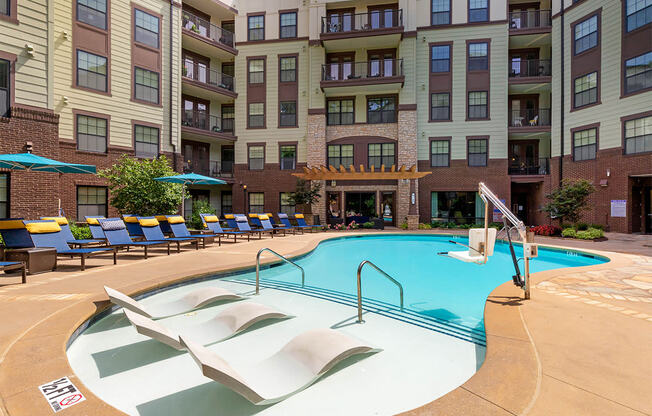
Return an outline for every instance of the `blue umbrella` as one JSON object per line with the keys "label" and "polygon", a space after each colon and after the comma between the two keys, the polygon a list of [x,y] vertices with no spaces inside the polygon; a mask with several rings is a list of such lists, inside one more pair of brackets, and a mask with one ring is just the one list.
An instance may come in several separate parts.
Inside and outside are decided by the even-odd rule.
{"label": "blue umbrella", "polygon": [[29,153],[22,153],[20,154],[8,154],[0,155],[0,168],[15,170],[25,170],[46,172],[67,173],[81,173],[96,174],[96,167],[92,165],[75,164],[62,162],[46,158]]}
{"label": "blue umbrella", "polygon": [[[162,182],[174,183],[186,185],[218,185],[225,184],[228,183],[222,180],[209,177],[193,173],[189,173],[187,174],[183,174],[171,176],[164,177],[154,178],[154,180]],[[182,197],[182,215],[184,215],[185,199],[185,188],[184,186]]]}

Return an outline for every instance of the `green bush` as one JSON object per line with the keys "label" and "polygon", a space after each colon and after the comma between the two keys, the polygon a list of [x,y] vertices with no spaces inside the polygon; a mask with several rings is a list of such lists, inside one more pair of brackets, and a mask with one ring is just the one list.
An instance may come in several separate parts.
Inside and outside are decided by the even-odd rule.
{"label": "green bush", "polygon": [[408,226],[407,221],[405,221],[401,223],[400,226],[401,229],[406,230],[408,229]]}
{"label": "green bush", "polygon": [[584,222],[579,222],[575,224],[575,229],[578,231],[584,231],[588,230],[589,226],[589,224]]}
{"label": "green bush", "polygon": [[570,227],[562,230],[562,237],[571,238],[575,238],[577,237],[577,233],[575,229],[571,227]]}
{"label": "green bush", "polygon": [[374,228],[374,222],[368,221],[370,222],[365,222],[362,224],[362,228],[366,229],[370,229]]}
{"label": "green bush", "polygon": [[190,220],[188,224],[190,228],[200,230],[204,228],[202,220],[200,214],[209,214],[216,215],[216,210],[212,207],[208,201],[204,200],[196,200],[192,202],[192,215]]}
{"label": "green bush", "polygon": [[418,225],[418,229],[427,230],[431,229],[433,227],[429,224],[423,223],[421,223]]}
{"label": "green bush", "polygon": [[92,235],[90,230],[88,226],[78,226],[74,221],[70,220],[68,220],[70,228],[71,231],[75,239],[92,239]]}
{"label": "green bush", "polygon": [[589,240],[600,238],[604,236],[604,232],[601,230],[594,228],[588,228],[587,230],[583,231],[578,231],[577,233],[577,237],[578,239]]}
{"label": "green bush", "polygon": [[590,228],[593,228],[604,231],[604,225],[600,224],[592,224],[591,223]]}

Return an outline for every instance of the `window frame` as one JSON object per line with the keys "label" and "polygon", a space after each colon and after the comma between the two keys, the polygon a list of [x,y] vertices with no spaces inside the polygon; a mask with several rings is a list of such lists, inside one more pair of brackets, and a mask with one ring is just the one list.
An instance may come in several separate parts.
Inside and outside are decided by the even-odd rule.
{"label": "window frame", "polygon": [[[298,108],[298,104],[296,100],[290,100],[286,101],[279,101],[279,120],[278,124],[279,128],[287,128],[298,127],[298,119],[297,114]],[[294,104],[294,113],[283,113],[282,108],[284,104]],[[283,124],[283,115],[289,115],[294,114],[293,124]]]}
{"label": "window frame", "polygon": [[[157,106],[161,105],[161,75],[159,72],[150,70],[139,66],[133,66],[133,100],[140,103]],[[137,74],[138,70],[143,71],[147,73],[156,74],[157,78],[156,97],[156,102],[147,100],[143,98],[139,98],[137,95],[137,86],[139,85],[145,88],[154,88],[150,86],[143,84],[139,84],[137,81]]]}
{"label": "window frame", "polygon": [[[621,117],[621,124],[622,146],[622,154],[627,157],[635,157],[643,155],[648,155],[652,154],[652,150],[648,151],[636,152],[627,153],[627,123],[641,119],[652,118],[652,110],[644,112]],[[645,137],[646,135],[641,136],[635,136],[628,138],[630,139],[640,137]]]}
{"label": "window frame", "polygon": [[[452,137],[431,137],[429,140],[429,160],[431,168],[445,168],[450,167],[451,157],[451,147]],[[442,155],[445,153],[439,153],[433,154],[433,144],[439,142],[447,142],[447,152],[446,165],[433,165],[433,155]]]}
{"label": "window frame", "polygon": [[6,77],[7,83],[6,90],[7,94],[6,101],[6,111],[4,114],[0,113],[0,118],[5,117],[11,117],[11,108],[14,103],[15,84],[15,80],[14,76],[16,56],[11,54],[0,51],[0,61],[6,62],[7,70]]}
{"label": "window frame", "polygon": [[[296,205],[291,205],[283,204],[283,195],[289,195],[293,192],[279,192],[279,212],[288,214],[289,215],[293,215],[296,211]],[[283,210],[283,207],[292,207],[292,212],[287,212]]]}
{"label": "window frame", "polygon": [[[133,10],[134,15],[133,20],[133,40],[134,42],[149,48],[159,50],[161,46],[161,15],[154,13],[142,8],[136,6]],[[147,32],[154,33],[147,28],[138,25],[137,15],[139,12],[156,19],[158,28],[158,32],[156,34],[157,45],[155,46],[138,39],[137,35],[138,33],[138,28]]]}
{"label": "window frame", "polygon": [[[261,214],[265,212],[265,192],[248,192],[247,199],[248,212],[253,213]],[[258,204],[254,205],[251,202],[252,196],[262,196],[262,205]],[[251,209],[252,206],[256,206],[257,207],[262,206],[262,209],[257,212]]]}
{"label": "window frame", "polygon": [[[467,167],[488,167],[489,157],[489,136],[467,136],[467,144],[466,148],[467,152]],[[481,153],[471,153],[471,141],[485,141],[485,159],[484,164],[481,165],[471,164],[471,162],[470,155],[483,154]]]}
{"label": "window frame", "polygon": [[105,193],[104,200],[104,211],[105,217],[108,213],[108,202],[109,198],[108,187],[104,186],[88,185],[76,185],[76,209],[77,219],[80,220],[79,210],[80,206],[100,206],[101,204],[79,204],[80,196],[80,192],[79,194],[80,189],[84,188],[88,188],[103,189]]}
{"label": "window frame", "polygon": [[[371,169],[373,165],[375,168],[380,169],[383,164],[386,167],[391,167],[392,165],[396,165],[397,159],[397,155],[396,142],[377,142],[373,143],[367,143],[367,168]],[[371,146],[380,146],[380,156],[371,156]],[[376,165],[371,163],[371,157],[380,158],[380,163],[376,168]],[[384,152],[385,149],[390,147],[391,145],[392,153],[391,155],[386,155]],[[392,157],[391,164],[384,163],[384,159]]]}
{"label": "window frame", "polygon": [[[640,13],[645,14],[647,8],[652,8],[652,4],[648,5],[643,8],[638,10],[631,14],[628,14],[627,7],[630,0],[625,0],[623,5],[624,9],[624,25],[625,33],[630,33],[638,30],[645,27],[651,23],[652,23],[652,20],[639,26],[630,29],[629,20],[630,16],[636,15]],[[652,9],[649,13],[652,14]]]}
{"label": "window frame", "polygon": [[[266,128],[266,102],[248,102],[247,105],[247,129],[262,129]],[[263,109],[262,114],[253,114],[253,116],[262,116],[262,125],[253,125],[251,122],[251,105],[255,104],[261,104]]]}
{"label": "window frame", "polygon": [[[490,20],[490,0],[486,0],[486,7],[480,8],[471,8],[471,1],[474,1],[472,0],[468,0],[467,3],[467,22],[470,23],[478,23],[489,22]],[[472,20],[472,11],[476,11],[477,10],[485,10],[486,12],[486,18],[483,20]]]}
{"label": "window frame", "polygon": [[[82,24],[87,25],[105,32],[108,31],[108,27],[109,23],[108,18],[110,7],[110,0],[106,0],[106,10],[103,12],[93,7],[83,4],[80,5],[79,0],[75,0],[75,8],[74,6],[75,14],[75,21]],[[100,27],[86,21],[80,20],[79,16],[80,16],[79,10],[81,6],[90,9],[96,12],[104,15],[104,27]]]}
{"label": "window frame", "polygon": [[[294,83],[298,82],[297,80],[298,70],[297,72],[298,62],[298,55],[280,55],[279,58],[279,83]],[[282,66],[283,60],[287,59],[292,59],[294,62],[294,69],[289,70],[287,69],[283,69]],[[293,80],[283,80],[283,74],[289,72],[293,73]]]}
{"label": "window frame", "polygon": [[[109,63],[109,57],[93,53],[88,51],[81,48],[75,48],[75,59],[74,63],[75,69],[75,82],[74,87],[82,89],[91,92],[109,95],[110,88],[109,87],[110,78]],[[92,71],[80,68],[79,62],[80,56],[80,52],[93,56],[99,57],[105,59],[106,73],[102,74]],[[83,85],[79,83],[79,78],[80,71],[86,71],[95,74],[103,75],[105,78],[105,90],[97,89]]]}
{"label": "window frame", "polygon": [[[379,124],[398,123],[398,96],[390,94],[389,95],[369,96],[366,97],[366,124]],[[381,109],[383,100],[389,100],[393,100],[394,105],[394,109],[392,110],[393,116],[393,120],[388,121],[384,120],[384,115],[390,113],[390,110],[370,110],[369,107],[370,102],[377,100],[381,100]],[[380,113],[380,121],[376,122],[370,122],[370,113]]]}
{"label": "window frame", "polygon": [[[490,120],[489,105],[490,101],[489,100],[489,91],[485,90],[479,90],[475,91],[467,91],[467,120],[471,121],[480,120]],[[470,95],[473,93],[485,93],[486,99],[486,104],[484,105],[486,108],[486,113],[485,117],[471,117],[471,105],[472,107]],[[473,106],[478,106],[480,105],[473,104]]]}
{"label": "window frame", "polygon": [[[448,43],[444,44],[430,44],[430,66],[429,70],[430,74],[445,74],[451,72],[451,65],[452,61],[451,57],[452,53],[452,44]],[[448,58],[444,59],[439,58],[437,59],[434,58],[434,48],[444,48],[444,47],[448,49]],[[447,61],[447,71],[434,71],[433,69],[435,61]]]}
{"label": "window frame", "polygon": [[[279,154],[279,170],[296,170],[297,166],[297,157],[298,147],[297,142],[278,142]],[[284,168],[283,159],[284,161],[283,154],[283,147],[294,147],[294,153],[292,165],[294,166],[291,168]]]}
{"label": "window frame", "polygon": [[[72,110],[73,116],[73,132],[76,150],[80,152],[84,152],[96,154],[108,154],[110,142],[110,124],[111,116],[107,114],[102,114],[74,109]],[[100,151],[92,150],[80,147],[79,134],[79,117],[84,117],[102,120],[105,122],[104,151]],[[102,137],[102,136],[93,135],[93,136]]]}
{"label": "window frame", "polygon": [[[140,121],[132,120],[132,133],[133,139],[134,157],[142,159],[155,159],[159,157],[161,150],[161,126],[151,123]],[[137,127],[141,127],[149,129],[153,129],[157,130],[156,153],[139,154],[137,148],[137,137],[136,130],[137,132]],[[142,143],[147,143],[145,142],[139,142]]]}
{"label": "window frame", "polygon": [[[636,90],[630,91],[628,89],[628,85],[627,81],[629,79],[643,75],[649,74],[649,78],[652,79],[652,50],[633,57],[628,59],[624,59],[623,66],[623,95],[626,96],[632,95],[640,93],[647,91],[652,90],[652,82],[648,85]],[[646,56],[646,55],[650,55],[650,60],[649,69],[645,70],[634,75],[627,76],[627,62],[639,58]],[[647,76],[642,77],[646,78]]]}
{"label": "window frame", "polygon": [[[247,42],[254,42],[261,41],[265,40],[265,12],[260,12],[258,13],[252,13],[247,15]],[[262,17],[262,27],[254,28],[253,29],[250,27],[252,18]],[[252,39],[252,30],[262,30],[262,38],[258,39]]]}
{"label": "window frame", "polygon": [[[355,124],[355,97],[334,97],[326,100],[326,125],[351,125]],[[352,112],[342,112],[342,101],[350,101],[352,105]],[[331,102],[335,102],[335,101],[339,102],[339,112],[329,112],[330,107],[329,104]],[[342,123],[342,114],[352,114],[351,123]],[[339,117],[339,123],[332,123],[329,116],[337,114]]]}
{"label": "window frame", "polygon": [[[448,10],[446,11],[440,11],[436,12],[432,9],[434,9],[434,4],[432,3],[436,0],[430,0],[430,25],[433,26],[442,26],[449,25],[451,24],[452,10],[451,12],[452,4],[452,0],[443,0],[448,2]],[[442,13],[446,13],[448,18],[446,23],[434,23],[434,18],[435,14],[444,14]]]}
{"label": "window frame", "polygon": [[[263,58],[251,58],[247,60],[247,81],[248,85],[262,85],[266,84],[266,60]],[[262,61],[262,71],[252,71],[251,66],[252,62]],[[252,82],[252,75],[257,75],[262,73],[261,77],[262,79],[260,81]]]}
{"label": "window frame", "polygon": [[[292,10],[279,10],[279,39],[294,39],[298,37],[298,12],[297,8]],[[294,13],[295,22],[294,20],[294,25],[289,25],[283,26],[283,15],[290,15]],[[283,29],[288,27],[294,27],[294,36],[283,36]]]}
{"label": "window frame", "polygon": [[[489,71],[490,65],[490,42],[483,40],[480,41],[470,40],[467,43],[467,72],[474,72]],[[486,55],[479,57],[471,57],[471,47],[474,45],[486,45]],[[472,61],[473,62],[481,62],[481,58],[484,63],[483,68],[472,68]],[[474,65],[478,64],[473,64]]]}
{"label": "window frame", "polygon": [[[355,145],[350,143],[343,143],[337,144],[339,143],[332,144],[326,143],[326,160],[329,167],[332,166],[337,169],[341,166],[339,165],[347,167],[355,163]],[[342,162],[342,146],[351,146],[351,156],[344,156],[348,159],[352,159],[348,166],[346,166]],[[332,156],[338,159],[341,161],[336,166],[331,163],[330,149],[335,147],[339,148],[339,156]]]}
{"label": "window frame", "polygon": [[[601,32],[601,14],[598,12],[594,12],[578,21],[572,24],[572,28],[573,42],[572,46],[573,50],[573,55],[577,56],[589,51],[593,50],[595,48],[600,46]],[[584,35],[578,39],[576,38],[577,34],[577,28],[581,25],[588,22],[595,17],[596,20],[596,30],[585,35]],[[595,33],[596,39],[595,45],[589,47],[580,51],[577,50],[577,45],[578,41],[584,39],[593,34]]]}
{"label": "window frame", "polygon": [[[247,143],[247,166],[248,170],[253,171],[261,171],[265,169],[266,157],[266,144],[263,142],[259,143]],[[251,158],[251,148],[258,148],[262,148],[263,154],[262,158]],[[251,164],[252,160],[262,160],[262,167],[258,168],[252,168]]]}
{"label": "window frame", "polygon": [[[591,72],[583,74],[578,76],[573,79],[572,90],[573,93],[572,98],[572,110],[577,110],[589,107],[600,103],[600,82],[599,71],[596,70]],[[578,80],[589,76],[596,73],[596,86],[582,91],[578,92],[576,86],[577,80]],[[590,91],[595,89],[596,93],[596,97],[595,101],[586,103],[578,106],[577,103],[577,94],[583,94],[589,92],[590,97]]]}
{"label": "window frame", "polygon": [[[571,129],[571,145],[572,157],[574,162],[591,161],[596,160],[599,148],[599,131],[600,123],[594,123],[587,125],[581,126]],[[579,146],[576,146],[576,134],[590,131],[595,130],[595,142],[591,144]],[[594,149],[594,156],[591,158],[578,158],[577,153],[577,148],[585,148],[593,145]]]}
{"label": "window frame", "polygon": [[[430,95],[429,118],[429,122],[443,122],[452,120],[451,115],[451,93],[447,91],[443,92],[431,92]],[[433,107],[433,97],[436,95],[446,95],[448,99],[448,107],[444,107],[448,109],[448,117],[444,119],[445,118],[433,118],[433,109],[438,108],[445,108],[442,106]]]}

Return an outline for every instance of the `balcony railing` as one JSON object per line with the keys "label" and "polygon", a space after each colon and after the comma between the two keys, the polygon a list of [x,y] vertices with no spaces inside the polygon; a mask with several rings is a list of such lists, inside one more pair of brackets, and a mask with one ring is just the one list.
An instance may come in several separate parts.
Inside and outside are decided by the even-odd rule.
{"label": "balcony railing", "polygon": [[182,127],[189,127],[209,131],[216,133],[233,133],[233,119],[226,119],[222,120],[219,116],[210,115],[194,112],[191,110],[187,110],[183,112],[182,119]]}
{"label": "balcony railing", "polygon": [[518,158],[510,161],[508,169],[508,175],[545,175],[549,174],[549,158],[544,158],[534,159],[534,158],[522,160]]}
{"label": "balcony railing", "polygon": [[322,81],[340,81],[366,79],[380,79],[390,77],[403,76],[403,59],[384,59],[382,60],[374,60],[367,62],[350,62],[326,64],[322,65]]}
{"label": "balcony railing", "polygon": [[532,77],[551,76],[551,60],[547,59],[532,59],[528,60],[512,60],[510,64],[510,71],[509,78]]}
{"label": "balcony railing", "polygon": [[367,31],[390,28],[403,27],[402,14],[402,10],[390,9],[385,10],[376,10],[365,13],[356,14],[348,13],[333,14],[322,18],[321,34],[334,33],[347,33],[359,31]]}
{"label": "balcony railing", "polygon": [[542,108],[537,109],[528,109],[512,110],[510,114],[509,127],[527,127],[550,126],[551,124],[550,109]]}
{"label": "balcony railing", "polygon": [[196,63],[188,61],[183,61],[183,76],[199,82],[208,86],[223,88],[230,91],[234,92],[234,79],[231,75],[224,74],[216,70],[197,65]]}
{"label": "balcony railing", "polygon": [[183,168],[185,173],[189,173],[193,172],[198,174],[217,178],[222,177],[233,177],[233,161],[210,161],[206,164],[195,164],[185,159]]}
{"label": "balcony railing", "polygon": [[206,20],[186,11],[183,11],[183,28],[184,28],[202,37],[217,43],[233,48],[235,43],[234,34],[213,24]]}
{"label": "balcony railing", "polygon": [[524,10],[520,11],[510,12],[510,29],[517,29],[536,28],[551,27],[552,22],[551,17],[551,10]]}

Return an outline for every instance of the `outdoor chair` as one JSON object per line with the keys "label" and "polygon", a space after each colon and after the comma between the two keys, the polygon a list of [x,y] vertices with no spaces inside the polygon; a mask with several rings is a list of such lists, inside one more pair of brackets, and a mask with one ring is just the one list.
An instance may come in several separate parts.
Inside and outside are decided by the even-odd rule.
{"label": "outdoor chair", "polygon": [[252,229],[248,221],[246,216],[242,215],[236,215],[235,217],[237,228],[238,226],[239,231],[243,232],[252,233],[252,234],[257,233],[260,240],[262,237],[262,232],[269,233],[273,239],[273,231],[258,229]]}
{"label": "outdoor chair", "polygon": [[4,271],[6,275],[7,270],[8,271],[17,270],[21,270],[22,274],[22,283],[25,284],[26,282],[26,267],[24,263],[22,262],[0,261],[0,270]]}
{"label": "outdoor chair", "polygon": [[186,225],[183,217],[179,215],[171,215],[166,217],[167,221],[166,222],[169,226],[171,230],[172,234],[175,238],[194,238],[202,242],[202,247],[205,248],[206,246],[206,239],[214,239],[216,236],[218,239],[218,246],[221,246],[221,236],[213,234],[191,234]]}
{"label": "outdoor chair", "polygon": [[283,225],[287,229],[291,229],[295,231],[297,230],[302,232],[303,234],[304,227],[303,227],[292,225],[289,219],[288,214],[284,213],[278,213],[279,220],[280,220]]}
{"label": "outdoor chair", "polygon": [[8,218],[10,219],[0,220],[0,236],[2,237],[4,248],[9,249],[13,249],[32,248],[34,245],[24,223],[22,218]]}
{"label": "outdoor chair", "polygon": [[224,217],[227,223],[227,227],[223,229],[227,230],[236,230],[238,229],[234,214],[224,214]]}
{"label": "outdoor chair", "polygon": [[74,246],[80,246],[78,247],[93,245],[100,245],[104,244],[104,239],[76,239],[72,233],[68,220],[64,217],[41,217],[40,220],[48,220],[57,222],[61,228],[61,232],[66,240],[67,243]]}
{"label": "outdoor chair", "polygon": [[197,250],[199,249],[199,242],[197,238],[191,237],[165,237],[159,225],[158,220],[154,217],[138,217],[139,224],[142,230],[145,241],[164,241],[175,242],[177,246],[177,252],[180,252],[180,246],[183,241],[194,245]]}
{"label": "outdoor chair", "polygon": [[218,218],[216,215],[208,214],[200,214],[203,221],[205,227],[216,235],[222,235],[227,237],[229,236],[233,236],[235,242],[237,242],[237,236],[246,236],[248,241],[250,240],[250,234],[238,231],[228,231],[224,230],[221,226]]}
{"label": "outdoor chair", "polygon": [[103,216],[85,216],[85,219],[91,232],[93,239],[106,239],[98,220],[106,218]]}
{"label": "outdoor chair", "polygon": [[168,222],[168,215],[156,215],[155,217],[159,223],[159,225],[163,234],[167,236],[173,234],[173,232],[169,223]]}
{"label": "outdoor chair", "polygon": [[260,221],[258,217],[260,215],[256,213],[249,213],[248,215],[251,222],[251,225],[255,228],[262,228],[261,222]]}
{"label": "outdoor chair", "polygon": [[300,213],[295,213],[294,217],[297,222],[297,226],[302,228],[305,229],[309,229],[312,233],[316,229],[320,229],[322,225],[308,225],[305,220],[304,215]]}
{"label": "outdoor chair", "polygon": [[129,214],[123,214],[122,217],[125,224],[128,232],[130,236],[134,236],[136,237],[143,238],[143,231],[139,223],[137,215]]}
{"label": "outdoor chair", "polygon": [[261,225],[262,230],[271,232],[272,237],[274,233],[282,232],[284,237],[286,234],[286,229],[282,228],[275,228],[271,223],[267,214],[259,214],[257,219]]}
{"label": "outdoor chair", "polygon": [[119,218],[109,218],[107,219],[99,219],[98,221],[103,233],[106,237],[108,246],[118,249],[119,248],[126,248],[127,250],[131,247],[142,247],[144,250],[144,258],[148,259],[148,248],[150,247],[167,246],[167,254],[170,255],[170,241],[133,241],[127,231],[125,223]]}
{"label": "outdoor chair", "polygon": [[296,229],[292,227],[288,227],[284,224],[279,224],[275,222],[274,218],[272,213],[266,213],[272,226],[276,229],[281,229],[286,231],[290,231],[293,233],[291,234],[296,234]]}

